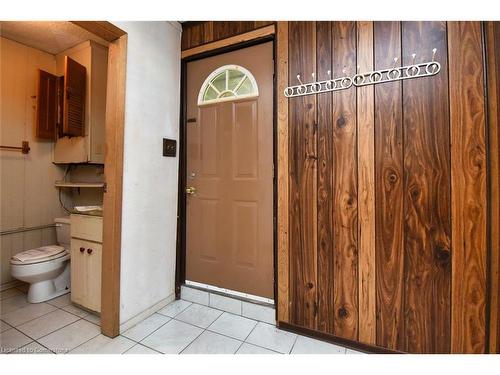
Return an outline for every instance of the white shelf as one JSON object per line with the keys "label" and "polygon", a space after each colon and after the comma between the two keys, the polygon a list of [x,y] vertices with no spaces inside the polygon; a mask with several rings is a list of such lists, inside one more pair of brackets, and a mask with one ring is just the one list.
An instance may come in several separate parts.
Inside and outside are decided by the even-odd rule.
{"label": "white shelf", "polygon": [[101,182],[90,183],[84,182],[72,182],[60,181],[56,181],[55,184],[56,187],[78,188],[103,188],[105,183]]}

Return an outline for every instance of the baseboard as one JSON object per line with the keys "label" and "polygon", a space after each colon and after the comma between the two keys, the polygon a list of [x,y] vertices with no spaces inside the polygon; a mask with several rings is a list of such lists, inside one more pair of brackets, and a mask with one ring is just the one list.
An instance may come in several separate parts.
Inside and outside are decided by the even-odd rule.
{"label": "baseboard", "polygon": [[367,344],[352,340],[347,339],[330,334],[309,329],[285,322],[279,321],[277,326],[281,329],[313,338],[322,340],[328,342],[346,347],[354,350],[361,351],[366,353],[379,354],[405,354],[401,352],[395,351],[385,348],[379,346]]}
{"label": "baseboard", "polygon": [[171,293],[168,297],[164,299],[142,312],[136,315],[125,322],[120,324],[120,329],[119,327],[120,334],[124,332],[137,324],[161,309],[171,302],[175,300],[175,293]]}

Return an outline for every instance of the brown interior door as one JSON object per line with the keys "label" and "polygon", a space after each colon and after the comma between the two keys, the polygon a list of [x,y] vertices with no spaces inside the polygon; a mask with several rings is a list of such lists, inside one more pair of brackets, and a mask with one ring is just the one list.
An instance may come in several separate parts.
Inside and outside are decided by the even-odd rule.
{"label": "brown interior door", "polygon": [[[271,42],[188,63],[187,68],[187,162],[186,279],[223,288],[273,299],[273,54],[273,46]],[[219,75],[207,91],[207,99],[216,96],[227,101],[215,101],[199,105],[198,96],[206,79],[215,71],[227,65],[242,67],[249,73],[249,81],[243,81],[239,71]],[[259,96],[245,97],[244,93],[249,91],[251,75],[255,80]],[[232,97],[229,88],[241,90],[243,97]]]}
{"label": "brown interior door", "polygon": [[86,67],[73,60],[67,56],[65,56],[65,67],[64,90],[65,97],[64,102],[63,134],[70,136],[85,136],[85,109],[86,87]]}

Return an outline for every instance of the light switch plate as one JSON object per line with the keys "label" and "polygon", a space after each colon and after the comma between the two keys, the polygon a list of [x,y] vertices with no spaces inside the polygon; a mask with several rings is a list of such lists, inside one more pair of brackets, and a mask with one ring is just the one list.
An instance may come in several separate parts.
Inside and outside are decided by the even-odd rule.
{"label": "light switch plate", "polygon": [[163,156],[168,157],[176,157],[176,140],[172,139],[168,139],[164,138],[163,141]]}

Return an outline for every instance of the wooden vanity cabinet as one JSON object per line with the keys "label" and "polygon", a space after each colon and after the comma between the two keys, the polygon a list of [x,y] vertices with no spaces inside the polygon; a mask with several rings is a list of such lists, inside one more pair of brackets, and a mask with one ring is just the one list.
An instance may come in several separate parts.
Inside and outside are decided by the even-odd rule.
{"label": "wooden vanity cabinet", "polygon": [[72,302],[90,310],[101,313],[101,275],[102,253],[102,217],[76,214],[71,214],[71,298]]}

